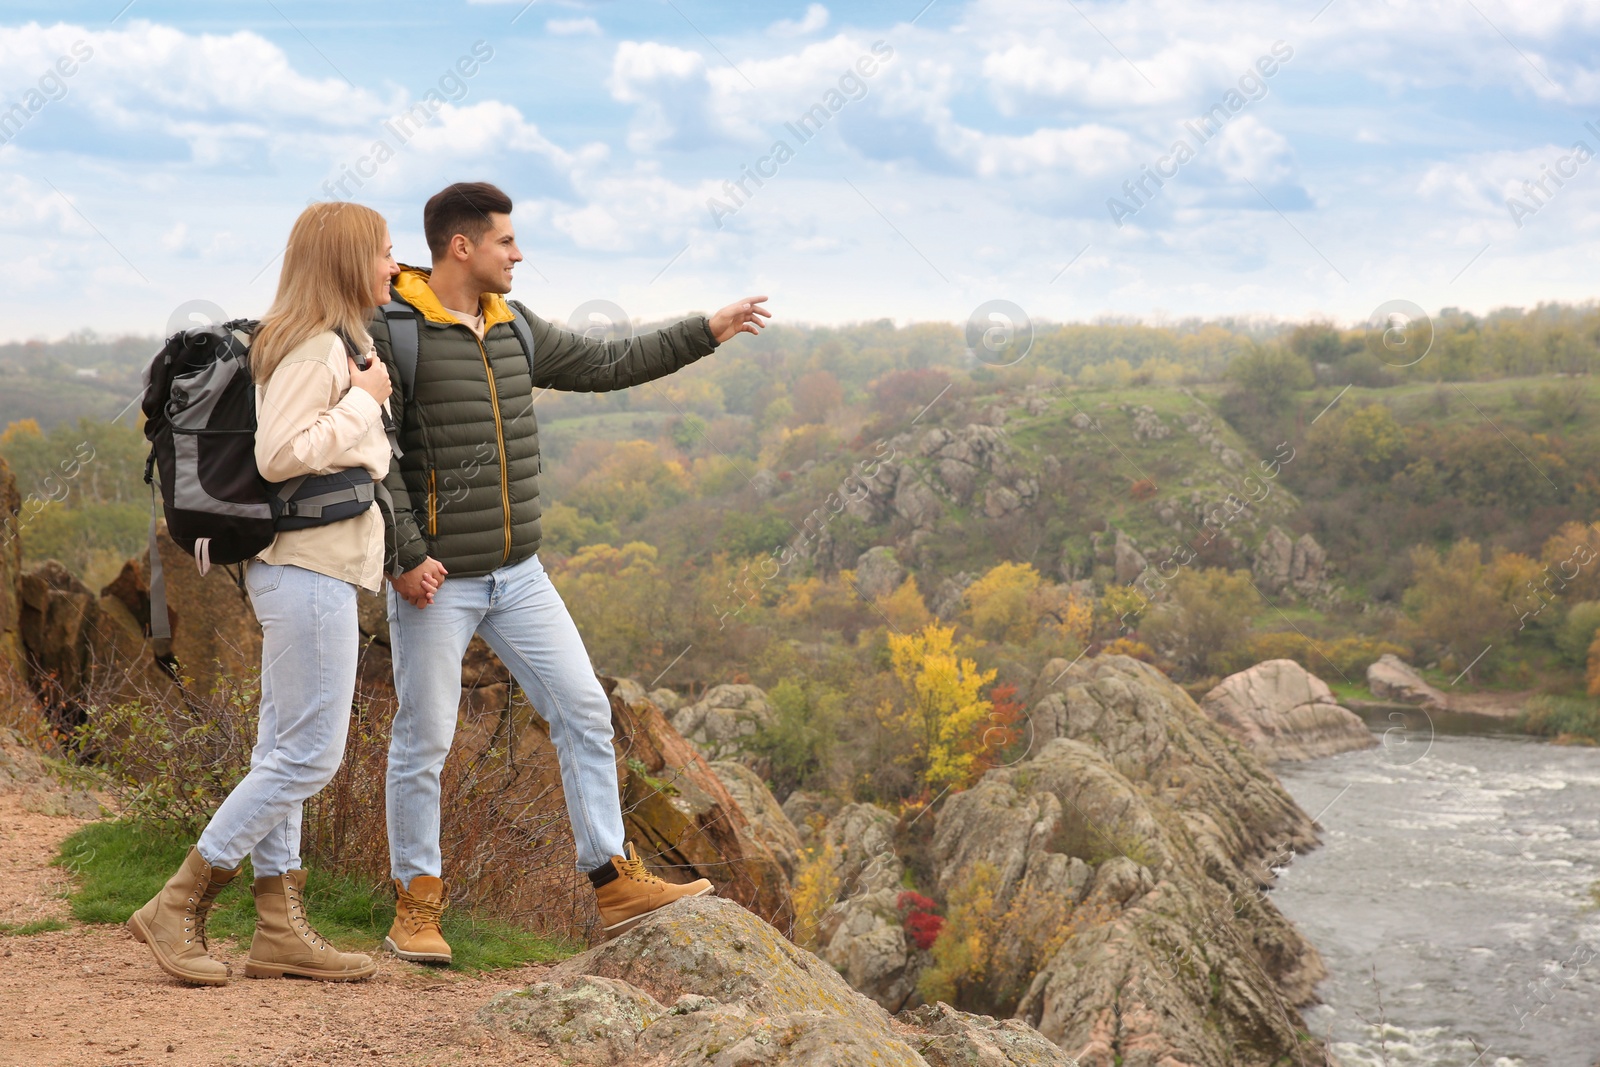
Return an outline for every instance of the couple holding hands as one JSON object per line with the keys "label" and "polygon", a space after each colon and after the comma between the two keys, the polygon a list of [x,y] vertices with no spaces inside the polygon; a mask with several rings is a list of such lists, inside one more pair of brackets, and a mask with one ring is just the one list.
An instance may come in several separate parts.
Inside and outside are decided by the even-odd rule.
{"label": "couple holding hands", "polygon": [[[521,254],[511,225],[512,200],[488,183],[458,183],[429,199],[423,217],[432,270],[397,265],[383,216],[358,204],[325,201],[305,209],[291,231],[274,302],[254,335],[249,356],[257,406],[256,464],[269,483],[363,467],[394,501],[325,525],[283,531],[245,567],[244,582],[263,633],[259,728],[248,774],[221,804],[176,874],[127,924],[169,975],[193,984],[223,985],[231,969],[207,954],[206,919],[213,902],[251,857],[257,920],[244,974],[341,981],[370,978],[377,965],[367,954],[339,952],[319,937],[306,916],[300,836],[302,805],[330,782],[342,759],[355,687],[359,649],[356,593],[386,591],[398,706],[389,748],[386,790],[388,846],[398,904],[384,947],[406,961],[449,963],[452,954],[439,925],[446,902],[440,847],[440,775],[456,729],[461,660],[474,633],[483,636],[550,726],[581,870],[591,877],[605,934],[613,937],[673,900],[712,891],[708,880],[672,885],[648,873],[624,833],[609,706],[574,622],[540,563],[539,451],[533,395],[547,388],[586,392],[624,389],[674,373],[739,333],[757,334],[770,314],[755,296],[640,337],[604,342],[563,330],[505,299]],[[385,416],[397,430],[399,449],[386,436]]]}

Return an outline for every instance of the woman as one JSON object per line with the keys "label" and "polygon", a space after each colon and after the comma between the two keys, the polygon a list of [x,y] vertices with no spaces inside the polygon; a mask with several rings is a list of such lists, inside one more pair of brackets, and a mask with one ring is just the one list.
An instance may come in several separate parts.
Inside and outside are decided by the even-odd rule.
{"label": "woman", "polygon": [[[367,955],[337,952],[317,935],[306,918],[302,896],[306,877],[299,854],[302,804],[329,783],[342,760],[355,684],[358,654],[357,589],[381,589],[385,538],[384,515],[375,505],[352,517],[312,528],[280,530],[272,544],[247,564],[245,583],[263,634],[259,730],[249,773],[223,802],[182,865],[158,895],[129,919],[128,927],[167,973],[192,984],[225,985],[231,970],[208,955],[204,928],[211,903],[251,856],[258,923],[244,968],[247,977],[295,976],[338,981],[370,978],[377,966]],[[391,382],[365,328],[372,307],[388,302],[390,280],[398,274],[384,218],[360,205],[333,202],[313,205],[302,212],[290,235],[275,300],[254,336],[250,356],[257,400],[256,462],[265,480],[276,482],[361,467],[378,481],[387,473],[391,449],[381,420]],[[345,338],[364,356],[365,370],[349,355]]]}

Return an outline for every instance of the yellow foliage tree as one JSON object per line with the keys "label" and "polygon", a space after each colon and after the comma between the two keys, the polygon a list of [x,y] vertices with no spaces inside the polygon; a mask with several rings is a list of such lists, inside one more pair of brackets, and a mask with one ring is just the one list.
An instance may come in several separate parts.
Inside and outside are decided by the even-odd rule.
{"label": "yellow foliage tree", "polygon": [[10,445],[24,438],[40,438],[44,436],[41,427],[35,418],[25,418],[9,423],[0,435],[0,447]]}
{"label": "yellow foliage tree", "polygon": [[1033,637],[1039,619],[1035,613],[1035,600],[1043,579],[1030,563],[1001,562],[971,584],[964,593],[972,628],[983,639],[997,641],[1024,642]]}
{"label": "yellow foliage tree", "polygon": [[908,575],[899,587],[892,593],[878,600],[878,605],[894,629],[902,632],[921,629],[933,618],[918,589],[914,576]]}
{"label": "yellow foliage tree", "polygon": [[840,886],[837,858],[833,843],[829,839],[820,848],[814,847],[802,854],[795,876],[793,899],[795,917],[792,938],[796,944],[808,949],[816,947],[822,916],[838,898]]}
{"label": "yellow foliage tree", "polygon": [[604,543],[584,546],[553,569],[555,581],[581,630],[593,660],[598,668],[624,677],[662,668],[676,651],[667,652],[661,644],[672,596],[670,584],[657,565],[658,552],[654,545],[634,541],[620,548]]}
{"label": "yellow foliage tree", "polygon": [[979,694],[996,677],[996,670],[979,671],[974,660],[960,656],[955,646],[954,629],[931,621],[923,630],[910,634],[888,634],[893,673],[903,692],[897,707],[890,701],[880,707],[880,717],[910,742],[912,766],[926,786],[936,790],[965,784],[978,769],[979,751],[969,741],[986,726],[994,706]]}

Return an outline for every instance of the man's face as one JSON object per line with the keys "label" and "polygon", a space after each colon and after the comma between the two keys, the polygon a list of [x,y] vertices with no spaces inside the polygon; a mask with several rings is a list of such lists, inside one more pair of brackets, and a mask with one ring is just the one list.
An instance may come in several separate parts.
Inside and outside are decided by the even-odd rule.
{"label": "man's face", "polygon": [[517,246],[510,215],[502,213],[489,213],[490,226],[469,253],[466,266],[469,274],[486,292],[505,294],[511,292],[513,267],[524,258]]}

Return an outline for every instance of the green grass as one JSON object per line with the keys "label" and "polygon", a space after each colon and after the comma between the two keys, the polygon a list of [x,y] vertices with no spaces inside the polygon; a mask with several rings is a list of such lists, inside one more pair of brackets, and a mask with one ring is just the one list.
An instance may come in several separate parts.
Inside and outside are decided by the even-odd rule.
{"label": "green grass", "polygon": [[13,936],[26,936],[64,930],[69,929],[69,924],[61,920],[55,919],[45,919],[17,925],[0,924],[0,935]]}
{"label": "green grass", "polygon": [[[154,895],[183,861],[192,839],[161,825],[111,820],[88,825],[64,841],[55,862],[75,874],[79,887],[68,897],[74,919],[90,924],[120,924]],[[350,877],[325,874],[312,868],[306,891],[307,909],[318,932],[341,950],[378,952],[395,913],[390,891]],[[502,921],[477,919],[460,911],[446,910],[442,929],[453,950],[453,970],[475,972],[564,959],[584,946],[536,934]],[[248,943],[256,919],[249,889],[252,877],[247,861],[245,870],[219,897],[208,927],[213,936]]]}
{"label": "green grass", "polygon": [[1335,675],[1331,678],[1320,675],[1338,700],[1342,703],[1347,700],[1372,701],[1377,699],[1364,683],[1347,682]]}

